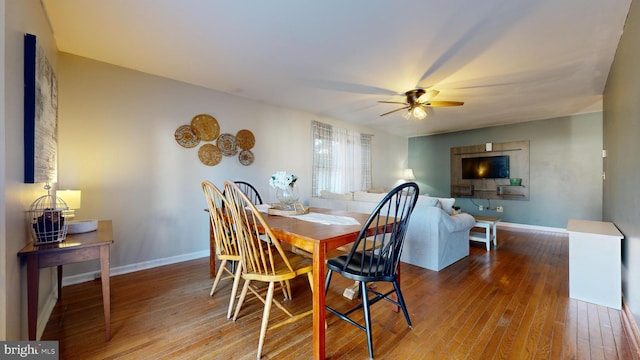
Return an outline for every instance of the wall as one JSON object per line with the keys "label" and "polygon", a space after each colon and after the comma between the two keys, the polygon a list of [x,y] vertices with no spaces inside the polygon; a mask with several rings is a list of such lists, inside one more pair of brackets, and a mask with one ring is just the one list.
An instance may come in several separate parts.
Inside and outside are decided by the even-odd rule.
{"label": "wall", "polygon": [[637,40],[640,35],[640,3],[633,0],[604,92],[604,144],[607,154],[605,161],[606,179],[604,183],[604,219],[615,223],[624,235],[623,246],[623,291],[626,302],[634,316],[636,323],[640,325],[640,199],[638,187],[640,183],[640,162],[637,157],[640,150],[638,139],[640,132],[640,105],[638,101],[640,94],[640,72],[637,67],[640,62],[640,45]]}
{"label": "wall", "polygon": [[[59,90],[60,188],[82,189],[82,206],[76,213],[76,219],[113,219],[115,243],[112,247],[111,265],[115,273],[163,263],[208,255],[208,217],[203,210],[206,206],[200,184],[206,178],[220,187],[226,179],[245,180],[255,185],[266,202],[275,202],[275,191],[269,187],[268,180],[274,171],[283,170],[297,173],[302,201],[308,201],[311,193],[311,121],[315,120],[345,127],[354,127],[335,119],[325,118],[301,111],[273,106],[68,54],[60,53]],[[224,157],[219,165],[211,167],[203,165],[197,157],[197,148],[183,148],[174,141],[174,132],[181,125],[190,123],[193,115],[207,113],[217,118],[222,131],[234,134],[241,129],[250,129],[256,137],[254,164],[242,166],[236,158]],[[401,175],[401,170],[406,167],[407,139],[363,128],[354,129],[373,134],[373,185],[390,187]],[[98,263],[87,263],[67,267],[65,277],[98,270]]]}
{"label": "wall", "polygon": [[[436,135],[410,138],[408,164],[414,171],[422,192],[435,196],[450,196],[450,148],[454,147],[484,144],[488,142],[497,143],[526,140],[530,141],[530,201],[472,199],[460,198],[456,199],[456,205],[461,206],[463,211],[473,214],[481,214],[487,216],[499,216],[506,222],[556,228],[565,228],[569,218],[602,220],[602,113],[591,113],[566,117]],[[504,213],[498,213],[493,210],[478,212],[478,205],[489,206],[493,209],[500,205],[504,207]]]}
{"label": "wall", "polygon": [[[2,256],[0,274],[0,318],[1,322],[0,338],[14,340],[27,338],[26,291],[26,267],[15,254],[28,243],[24,212],[36,198],[46,194],[42,184],[24,184],[23,129],[23,96],[24,92],[23,69],[24,33],[30,33],[36,35],[54,69],[57,69],[57,55],[56,46],[43,9],[39,0],[26,0],[24,1],[2,1],[0,15],[2,57],[0,61],[2,85],[0,92],[3,104],[0,108],[0,135],[2,143],[0,147],[0,183],[4,192],[0,195],[0,254]],[[40,292],[42,296],[39,308],[42,313],[49,312],[53,305],[50,299],[54,297],[53,273],[49,268],[41,271]]]}

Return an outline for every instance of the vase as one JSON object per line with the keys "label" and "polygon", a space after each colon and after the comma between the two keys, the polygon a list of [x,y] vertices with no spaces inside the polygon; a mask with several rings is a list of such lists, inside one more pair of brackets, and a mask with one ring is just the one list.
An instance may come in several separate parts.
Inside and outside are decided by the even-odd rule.
{"label": "vase", "polygon": [[297,187],[294,182],[294,184],[282,189],[278,188],[276,191],[276,196],[279,202],[283,205],[284,209],[289,210],[294,210],[294,204],[298,201],[299,197],[299,192]]}

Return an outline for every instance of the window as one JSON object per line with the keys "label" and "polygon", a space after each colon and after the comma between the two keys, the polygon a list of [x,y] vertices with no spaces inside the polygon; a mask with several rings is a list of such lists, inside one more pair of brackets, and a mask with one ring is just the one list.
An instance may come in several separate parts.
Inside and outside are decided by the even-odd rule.
{"label": "window", "polygon": [[371,188],[371,143],[372,135],[364,134],[351,130],[334,127],[330,125],[312,121],[313,148],[313,168],[312,191],[314,196],[318,196],[321,190],[326,190],[338,193],[343,193]]}

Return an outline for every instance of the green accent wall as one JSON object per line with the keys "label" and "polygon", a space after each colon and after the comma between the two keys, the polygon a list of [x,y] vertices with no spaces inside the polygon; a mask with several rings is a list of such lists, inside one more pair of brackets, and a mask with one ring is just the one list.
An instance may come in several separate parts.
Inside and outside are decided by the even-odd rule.
{"label": "green accent wall", "polygon": [[640,175],[640,101],[640,72],[638,68],[640,61],[640,3],[632,1],[627,19],[609,75],[604,94],[603,112],[604,116],[604,144],[607,154],[604,165],[607,176],[604,185],[604,193],[603,216],[605,220],[614,222],[625,237],[622,243],[623,251],[623,266],[622,273],[624,298],[635,319],[636,324],[640,324],[640,197],[639,193]]}
{"label": "green accent wall", "polygon": [[[603,126],[602,113],[598,112],[571,116],[435,135],[410,138],[408,145],[408,166],[413,169],[422,193],[440,197],[450,197],[450,148],[455,147],[526,140],[530,141],[530,197],[529,201],[515,200],[497,200],[456,198],[456,203],[466,213],[488,216],[499,216],[505,222],[546,227],[565,228],[569,218],[593,220],[602,220]],[[495,212],[497,205],[505,208],[503,213]],[[479,204],[485,207],[484,211],[478,211]]]}

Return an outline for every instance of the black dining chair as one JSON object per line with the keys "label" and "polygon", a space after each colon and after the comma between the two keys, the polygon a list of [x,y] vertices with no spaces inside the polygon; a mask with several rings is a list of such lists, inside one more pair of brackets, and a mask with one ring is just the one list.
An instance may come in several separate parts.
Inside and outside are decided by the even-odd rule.
{"label": "black dining chair", "polygon": [[[346,278],[359,282],[361,303],[346,312],[340,312],[329,306],[325,306],[327,310],[362,330],[366,332],[369,353],[369,357],[373,360],[373,350],[371,324],[370,306],[384,299],[400,307],[410,328],[412,327],[408,312],[403,298],[398,279],[398,269],[404,240],[410,217],[416,204],[419,191],[417,184],[410,182],[399,185],[387,194],[373,211],[363,226],[356,240],[349,253],[328,260],[327,264],[328,272],[326,277],[325,292],[328,290],[333,272],[337,273]],[[367,285],[372,282],[387,282],[393,285],[392,289],[384,293],[378,292]],[[365,326],[349,318],[350,314],[359,309],[363,309]],[[397,297],[397,301],[388,296],[394,293]],[[375,295],[369,299],[369,293]]]}
{"label": "black dining chair", "polygon": [[234,181],[234,182],[238,187],[249,199],[254,205],[258,205],[263,204],[263,202],[259,193],[255,187],[251,185],[252,184],[242,181]]}

